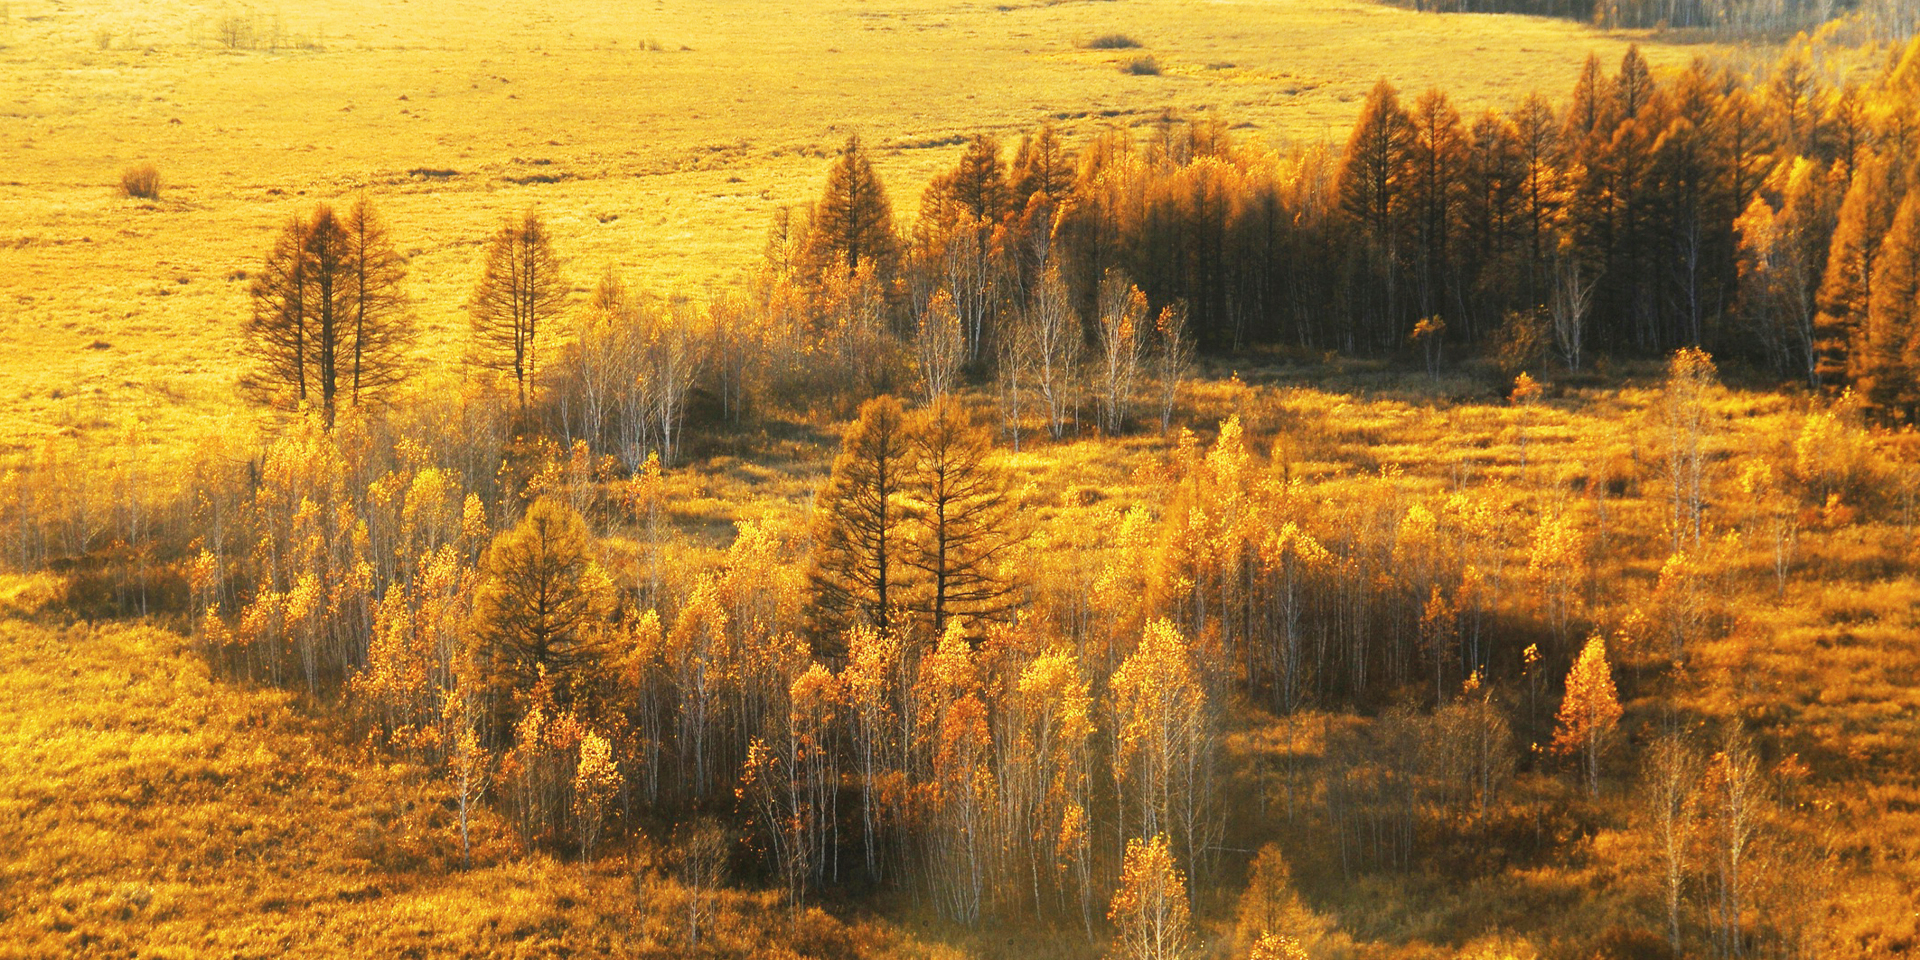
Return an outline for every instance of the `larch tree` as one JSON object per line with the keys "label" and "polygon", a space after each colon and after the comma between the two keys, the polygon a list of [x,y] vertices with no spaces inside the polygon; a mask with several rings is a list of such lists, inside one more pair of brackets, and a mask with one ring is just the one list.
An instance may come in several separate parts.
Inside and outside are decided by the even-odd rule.
{"label": "larch tree", "polygon": [[987,134],[977,134],[969,140],[967,148],[953,169],[937,177],[929,184],[922,198],[920,214],[923,226],[933,236],[946,235],[956,227],[969,227],[976,230],[989,231],[1004,219],[1008,211],[1010,190],[998,140]]}
{"label": "larch tree", "polygon": [[1521,226],[1519,232],[1526,250],[1528,266],[1523,299],[1529,307],[1543,302],[1541,291],[1546,282],[1546,264],[1556,245],[1555,237],[1566,198],[1566,192],[1559,121],[1550,103],[1536,93],[1525,99],[1512,114],[1519,158],[1525,170],[1519,185]]}
{"label": "larch tree", "polygon": [[835,637],[860,622],[885,635],[900,627],[905,606],[903,575],[908,533],[903,499],[912,450],[906,413],[894,397],[882,396],[863,403],[857,420],[848,427],[830,475],[815,500],[814,546],[809,577],[814,593],[813,624],[816,637]]}
{"label": "larch tree", "polygon": [[815,204],[808,227],[806,259],[822,279],[833,271],[852,278],[864,264],[874,263],[876,275],[884,280],[892,276],[899,245],[894,232],[892,208],[883,185],[858,134],[851,135],[829,171],[821,199]]}
{"label": "larch tree", "polygon": [[1882,242],[1868,315],[1871,342],[1888,355],[1881,362],[1875,399],[1882,408],[1891,408],[1898,418],[1912,423],[1916,406],[1920,404],[1920,385],[1916,385],[1916,371],[1920,371],[1920,189],[1910,190],[1899,207],[1890,232]]}
{"label": "larch tree", "polygon": [[1020,504],[1006,468],[995,458],[987,432],[977,427],[957,400],[946,396],[911,418],[906,434],[910,455],[903,485],[903,505],[912,521],[912,533],[900,560],[917,573],[924,594],[914,604],[929,636],[941,636],[955,616],[974,622],[1008,618],[1017,602],[1016,583],[1009,565],[1022,538],[1016,515]]}
{"label": "larch tree", "polygon": [[1756,197],[1734,224],[1739,238],[1739,302],[1747,318],[1755,327],[1782,374],[1795,376],[1811,388],[1819,387],[1820,342],[1823,335],[1819,295],[1830,243],[1844,186],[1825,163],[1802,158],[1782,167],[1781,207],[1776,211],[1764,197]]}
{"label": "larch tree", "polygon": [[1416,133],[1409,148],[1410,192],[1416,220],[1415,280],[1419,316],[1451,314],[1460,291],[1453,289],[1453,253],[1451,246],[1464,197],[1463,173],[1467,162],[1467,138],[1459,114],[1443,91],[1434,88],[1421,96],[1412,113]]}
{"label": "larch tree", "polygon": [[1198,955],[1184,874],[1177,868],[1166,834],[1157,834],[1145,841],[1138,838],[1129,839],[1125,852],[1119,884],[1110,903],[1108,918],[1116,932],[1109,955],[1114,960],[1185,960]]}
{"label": "larch tree", "polygon": [[364,196],[356,200],[343,224],[350,303],[351,348],[348,393],[356,405],[400,384],[412,370],[410,351],[415,339],[415,329],[403,287],[407,262],[394,248],[387,226]]}
{"label": "larch tree", "polygon": [[1400,103],[1395,88],[1383,79],[1373,88],[1349,139],[1335,187],[1340,211],[1357,232],[1368,273],[1367,287],[1360,291],[1361,341],[1349,345],[1383,349],[1396,345],[1399,338],[1394,326],[1403,310],[1398,298],[1402,285],[1396,273],[1404,252],[1406,227],[1412,214],[1413,151],[1419,135],[1413,118]]}
{"label": "larch tree", "polygon": [[530,208],[502,224],[489,241],[483,271],[469,304],[477,361],[486,368],[510,373],[515,381],[521,413],[526,414],[544,336],[565,307],[568,290],[546,223]]}
{"label": "larch tree", "polygon": [[1043,123],[1037,131],[1023,138],[1015,153],[1009,174],[1013,201],[1017,207],[1025,208],[1035,197],[1042,197],[1047,205],[1055,208],[1066,199],[1072,187],[1075,174],[1073,160],[1051,122]]}
{"label": "larch tree", "polygon": [[1869,156],[1853,175],[1840,208],[1818,297],[1819,312],[1815,321],[1815,372],[1822,386],[1834,388],[1855,384],[1864,374],[1870,380],[1875,372],[1871,364],[1878,354],[1868,336],[1873,332],[1867,322],[1881,242],[1890,230],[1899,199],[1894,187],[1898,174],[1885,159]]}
{"label": "larch tree", "polygon": [[1049,122],[1021,139],[1008,172],[1010,230],[1024,289],[1029,290],[1038,276],[1052,261],[1051,250],[1056,215],[1069,200],[1075,180],[1074,160],[1053,125]]}
{"label": "larch tree", "polygon": [[1563,703],[1557,715],[1557,725],[1553,743],[1556,751],[1563,754],[1578,754],[1582,760],[1589,796],[1598,795],[1600,762],[1621,719],[1622,712],[1606,655],[1604,638],[1596,634],[1588,640],[1568,675]]}
{"label": "larch tree", "polygon": [[1414,149],[1419,133],[1412,117],[1400,103],[1395,88],[1383,79],[1372,89],[1350,136],[1337,186],[1340,208],[1376,243],[1387,244],[1399,233],[1401,219],[1408,211],[1408,193]]}
{"label": "larch tree", "polygon": [[251,369],[243,384],[268,399],[292,406],[308,404],[330,425],[341,400],[356,402],[373,398],[404,379],[410,369],[414,329],[403,291],[405,263],[392,246],[386,227],[363,197],[344,220],[323,203],[308,217],[287,223],[251,287],[252,311],[245,327]]}
{"label": "larch tree", "polygon": [[483,577],[475,601],[473,631],[490,666],[492,684],[502,692],[529,690],[543,675],[563,685],[583,681],[607,652],[614,601],[613,585],[594,558],[598,551],[583,517],[564,501],[544,498],[531,505],[518,525],[494,538],[482,562]]}

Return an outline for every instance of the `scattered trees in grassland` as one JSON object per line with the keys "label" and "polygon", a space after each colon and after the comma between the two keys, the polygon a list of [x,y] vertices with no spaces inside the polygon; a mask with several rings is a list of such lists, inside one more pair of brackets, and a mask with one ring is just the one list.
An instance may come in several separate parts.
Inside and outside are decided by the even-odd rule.
{"label": "scattered trees in grassland", "polygon": [[[870,883],[967,926],[1079,927],[1125,956],[1201,953],[1196,929],[1233,933],[1232,953],[1338,955],[1349,950],[1314,906],[1342,913],[1377,890],[1434,896],[1443,906],[1590,883],[1566,950],[1810,956],[1846,941],[1874,951],[1904,935],[1906,917],[1835,933],[1859,903],[1839,883],[1899,885],[1897,844],[1869,835],[1872,814],[1898,810],[1898,785],[1827,816],[1847,768],[1892,769],[1899,750],[1836,751],[1854,732],[1837,691],[1803,705],[1762,682],[1871,655],[1896,672],[1916,484],[1865,418],[1899,422],[1912,402],[1910,187],[1887,191],[1890,229],[1877,241],[1845,218],[1869,222],[1865,186],[1906,134],[1895,85],[1825,94],[1784,69],[1764,87],[1698,68],[1660,81],[1631,57],[1608,77],[1595,60],[1565,117],[1531,99],[1511,114],[1463,119],[1436,93],[1406,110],[1379,96],[1370,135],[1404,135],[1370,200],[1360,155],[1273,155],[1233,144],[1224,124],[1170,122],[1089,145],[1077,170],[1043,129],[1006,168],[985,138],[944,178],[910,244],[872,234],[810,265],[818,218],[789,218],[752,295],[702,308],[602,284],[564,339],[528,330],[520,386],[528,408],[517,442],[486,391],[451,391],[364,416],[368,399],[404,385],[406,368],[368,359],[402,352],[399,261],[376,224],[301,219],[282,240],[286,256],[260,280],[262,317],[281,325],[281,388],[314,408],[278,430],[254,458],[210,442],[191,472],[116,451],[111,469],[90,471],[71,437],[0,469],[0,558],[57,574],[0,583],[0,607],[113,585],[102,607],[186,606],[198,641],[220,671],[340,698],[355,739],[393,756],[434,800],[418,805],[447,864],[495,860],[497,821],[530,847],[604,858],[630,841],[692,892],[672,903],[675,947],[714,941],[727,864],[779,888],[795,920],[834,882]],[[1514,408],[1202,383],[1180,393],[1193,344],[1283,343],[1291,350],[1475,346],[1498,317],[1547,329],[1567,279],[1587,287],[1589,328],[1561,357],[1645,356],[1691,341],[1732,348],[1730,370],[1758,359],[1797,379],[1841,343],[1829,379],[1853,392],[1791,401],[1719,387],[1704,345],[1672,354],[1664,390],[1514,382]],[[904,389],[915,359],[928,402],[914,413],[883,397],[862,407],[809,517],[810,531],[777,494],[726,532],[706,498],[733,467],[669,471],[690,409],[708,397],[733,422],[757,408],[816,426],[876,389]],[[1091,413],[1104,432],[1148,419],[1157,404],[1167,441],[1079,444],[1001,457],[967,411],[1000,376],[1002,424],[1017,438],[1022,409],[1064,439]],[[1175,400],[1225,416],[1212,439],[1174,423]],[[1516,753],[1531,740],[1576,759],[1560,780]],[[1520,935],[1466,941],[1467,956],[1532,956]],[[916,310],[938,318],[938,342],[908,343]],[[1640,776],[1600,790],[1616,747]],[[1251,867],[1236,916],[1216,882]],[[1465,876],[1467,892],[1436,891],[1421,876]],[[1563,874],[1562,838],[1590,838]],[[790,439],[727,438],[755,454]],[[1262,812],[1227,824],[1228,799]],[[652,872],[637,882],[653,898],[670,881]],[[1723,723],[1717,752],[1698,727]]]}

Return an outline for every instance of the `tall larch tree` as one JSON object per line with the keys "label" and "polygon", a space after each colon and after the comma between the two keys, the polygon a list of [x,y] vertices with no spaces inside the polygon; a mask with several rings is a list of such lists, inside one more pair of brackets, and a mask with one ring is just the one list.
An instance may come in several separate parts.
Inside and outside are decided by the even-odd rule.
{"label": "tall larch tree", "polygon": [[1010,567],[1021,538],[1017,515],[1019,500],[1005,466],[996,458],[986,431],[976,426],[958,400],[943,396],[911,419],[906,434],[911,455],[905,476],[903,504],[914,527],[901,561],[917,572],[925,595],[914,604],[929,636],[941,636],[955,616],[974,622],[1009,618],[1018,600],[1017,584]]}
{"label": "tall larch tree", "polygon": [[1878,376],[1872,400],[1897,419],[1913,423],[1916,405],[1920,403],[1920,384],[1916,384],[1916,371],[1920,371],[1920,189],[1912,189],[1905,197],[1881,246],[1868,314],[1871,341],[1887,355],[1876,363]]}
{"label": "tall larch tree", "polygon": [[477,361],[484,367],[510,373],[515,381],[521,413],[526,414],[543,338],[565,307],[568,290],[547,226],[535,210],[530,209],[505,221],[489,241],[483,272],[469,304]]}
{"label": "tall larch tree", "polygon": [[1045,270],[1052,266],[1055,218],[1071,196],[1075,177],[1074,160],[1050,121],[1021,139],[1008,172],[1009,206],[1008,250],[1021,300],[1031,300]]}
{"label": "tall larch tree", "polygon": [[609,649],[615,593],[610,579],[595,559],[598,551],[584,518],[563,500],[544,498],[533,503],[517,526],[495,537],[482,560],[482,579],[475,598],[473,631],[489,669],[491,685],[498,694],[530,690],[543,676],[553,679],[558,693],[566,694],[588,681]]}
{"label": "tall larch tree", "polygon": [[922,196],[920,214],[923,228],[933,235],[944,235],[959,225],[989,232],[1007,216],[1011,194],[998,140],[989,134],[977,134],[969,140],[967,148],[952,169],[934,178]]}
{"label": "tall larch tree", "polygon": [[821,279],[836,273],[849,279],[855,276],[863,265],[872,264],[875,275],[884,281],[894,274],[898,247],[890,201],[868,153],[856,133],[849,138],[829,170],[821,198],[814,206],[807,234],[807,260]]}
{"label": "tall larch tree", "polygon": [[1399,283],[1394,274],[1403,253],[1404,229],[1409,213],[1412,152],[1419,133],[1412,118],[1399,101],[1396,89],[1384,79],[1373,88],[1350,137],[1336,186],[1339,206],[1347,219],[1359,232],[1369,272],[1368,288],[1362,291],[1362,318],[1369,350],[1398,344],[1395,328],[1400,311]]}
{"label": "tall larch tree", "polygon": [[1489,109],[1474,122],[1467,140],[1461,190],[1461,248],[1458,253],[1463,266],[1458,275],[1458,295],[1473,304],[1458,316],[1461,338],[1473,342],[1478,335],[1476,314],[1490,313],[1507,305],[1484,291],[1513,289],[1524,282],[1524,265],[1514,261],[1515,244],[1521,233],[1525,183],[1528,175],[1517,125]]}
{"label": "tall larch tree", "polygon": [[1451,241],[1455,234],[1465,186],[1462,176],[1468,159],[1468,141],[1458,112],[1444,92],[1434,88],[1421,96],[1412,113],[1415,130],[1409,157],[1411,204],[1416,220],[1414,278],[1418,313],[1422,316],[1456,315]]}
{"label": "tall larch tree", "polygon": [[813,547],[809,578],[814,591],[813,626],[815,636],[828,643],[859,623],[885,636],[900,628],[906,604],[903,554],[907,548],[908,529],[903,501],[913,449],[906,414],[898,400],[884,395],[863,403],[856,421],[848,427],[828,480],[815,498]]}
{"label": "tall larch tree", "polygon": [[1900,198],[1897,192],[1898,172],[1887,159],[1870,155],[1853,174],[1839,212],[1819,293],[1819,313],[1815,322],[1815,371],[1822,386],[1834,389],[1855,384],[1862,377],[1873,378],[1872,362],[1881,358],[1870,338],[1873,332],[1867,322],[1880,246],[1892,223]]}
{"label": "tall larch tree", "polygon": [[404,288],[406,261],[393,246],[388,227],[365,196],[357,199],[343,224],[351,305],[352,344],[348,393],[356,405],[398,385],[412,372],[411,351],[416,333]]}
{"label": "tall larch tree", "polygon": [[1522,224],[1519,229],[1528,255],[1522,306],[1529,308],[1543,304],[1549,287],[1548,262],[1558,245],[1562,209],[1566,201],[1563,142],[1559,130],[1560,121],[1549,102],[1536,93],[1526,98],[1513,113],[1519,157],[1525,171],[1519,188]]}

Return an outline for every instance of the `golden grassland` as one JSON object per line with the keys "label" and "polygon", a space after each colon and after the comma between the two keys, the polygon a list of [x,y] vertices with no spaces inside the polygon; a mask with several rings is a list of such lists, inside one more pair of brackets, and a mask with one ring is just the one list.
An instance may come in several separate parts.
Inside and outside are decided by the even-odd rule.
{"label": "golden grassland", "polygon": [[[61,582],[44,575],[1,582],[0,692],[0,847],[21,852],[0,868],[0,939],[24,956],[90,949],[113,955],[375,951],[661,951],[676,950],[670,913],[686,893],[648,871],[648,840],[591,867],[520,854],[503,824],[483,818],[478,868],[460,871],[445,787],[420,770],[350,747],[352,736],[324,705],[214,679],[184,639],[156,627],[53,625]],[[1768,748],[1769,765],[1794,757],[1806,772],[1779,778],[1782,810],[1819,828],[1836,941],[1867,957],[1920,936],[1912,898],[1920,873],[1920,580],[1914,564],[1913,477],[1881,475],[1875,498],[1806,512],[1790,583],[1775,595],[1767,544],[1734,542],[1722,554],[1724,627],[1702,633],[1683,672],[1668,672],[1661,640],[1615,646],[1627,709],[1623,741],[1605,766],[1600,797],[1586,800],[1564,762],[1531,755],[1490,825],[1430,842],[1417,870],[1343,874],[1308,787],[1330,766],[1329,733],[1377,722],[1359,715],[1309,711],[1286,723],[1256,709],[1236,709],[1228,746],[1228,848],[1282,842],[1310,904],[1339,925],[1328,956],[1437,958],[1487,946],[1489,956],[1564,956],[1628,918],[1659,915],[1649,842],[1631,790],[1639,755],[1666,717],[1710,726],[1737,718]],[[1500,501],[1507,563],[1523,569],[1529,532],[1546,512],[1571,509],[1591,533],[1579,619],[1609,628],[1647,610],[1665,548],[1660,393],[1651,376],[1521,407],[1487,399],[1477,379],[1413,380],[1346,363],[1307,371],[1262,371],[1195,382],[1178,417],[1201,428],[1237,414],[1256,453],[1270,451],[1315,499],[1429,502],[1463,487]],[[1042,538],[1035,576],[1070,580],[1099,566],[1121,510],[1165,498],[1172,436],[1031,442],[1011,457]],[[828,452],[777,440],[763,456],[710,458],[671,473],[670,512],[690,572],[725,545],[733,519],[800,524]],[[1090,956],[1100,948],[1075,931],[959,932],[902,905],[896,927],[817,918],[770,943],[806,955]],[[1748,457],[1791,465],[1810,428],[1805,398],[1733,389],[1712,402],[1708,522],[1719,534],[1739,528],[1745,505],[1733,477]],[[726,893],[732,934],[719,953],[766,947],[750,933],[773,894]],[[1502,688],[1521,746],[1550,738],[1554,698],[1528,709],[1517,688]],[[1228,899],[1196,903],[1205,937],[1218,944],[1231,933]],[[1833,433],[1819,447],[1839,471],[1866,449],[1858,434]],[[1537,614],[1524,587],[1500,601],[1517,624]]]}
{"label": "golden grassland", "polygon": [[[1658,69],[1722,51],[1540,18],[1423,14],[1357,0],[1018,2],[807,0],[505,6],[449,0],[400,4],[331,0],[282,7],[159,0],[148,4],[6,0],[0,39],[0,431],[0,450],[29,446],[51,431],[103,432],[138,417],[162,440],[187,432],[229,431],[247,281],[280,224],[314,204],[365,191],[378,199],[411,263],[410,289],[436,361],[454,363],[465,333],[463,306],[479,269],[480,244],[504,214],[537,203],[582,289],[609,265],[649,287],[694,292],[736,280],[759,254],[771,211],[815,195],[831,152],[854,130],[869,139],[900,216],[911,216],[921,185],[957,155],[960,137],[982,131],[1011,136],[1051,119],[1077,140],[1112,124],[1147,124],[1166,110],[1217,113],[1266,142],[1342,142],[1369,86],[1386,76],[1408,92],[1443,87],[1467,113],[1539,90],[1558,98],[1590,50],[1611,64],[1636,39]],[[152,161],[163,179],[158,200],[128,200],[118,189],[123,168]],[[1155,57],[1160,76],[1126,75],[1117,64],[1138,54]],[[1116,32],[1139,41],[1141,49],[1089,49],[1091,39]],[[222,30],[244,27],[252,46],[227,47]]]}

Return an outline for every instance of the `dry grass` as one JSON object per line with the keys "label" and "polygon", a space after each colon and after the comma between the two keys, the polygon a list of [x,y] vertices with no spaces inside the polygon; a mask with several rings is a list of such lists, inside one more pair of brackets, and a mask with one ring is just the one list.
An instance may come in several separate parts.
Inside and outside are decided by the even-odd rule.
{"label": "dry grass", "polygon": [[161,182],[157,167],[149,162],[131,166],[122,172],[120,184],[123,192],[129,198],[153,200],[159,197]]}
{"label": "dry grass", "polygon": [[[18,212],[0,225],[0,304],[0,450],[55,431],[140,417],[162,438],[183,432],[198,414],[229,409],[249,273],[286,218],[365,189],[380,201],[413,268],[411,289],[430,340],[442,350],[465,333],[461,309],[478,269],[478,244],[504,214],[538,203],[582,286],[613,263],[647,285],[691,288],[732,280],[758,254],[772,208],[812,198],[833,149],[855,128],[876,145],[900,215],[911,215],[921,185],[958,154],[956,133],[1020,131],[1052,117],[1077,138],[1113,123],[1149,122],[1167,108],[1217,111],[1259,139],[1341,142],[1371,83],[1386,75],[1411,92],[1442,86],[1470,113],[1538,89],[1558,96],[1590,49],[1614,61],[1633,38],[1546,19],[1429,15],[1352,0],[1193,5],[1179,0],[981,5],[945,0],[777,2],[743,14],[722,4],[660,3],[640,12],[605,0],[507,9],[458,0],[425,5],[323,0],[232,25],[233,8],[181,0],[125,5],[14,0],[0,50],[0,89],[7,90],[0,207]],[[119,200],[114,173],[146,157],[168,157],[165,199],[132,207]],[[1086,38],[1112,33],[1151,38],[1160,78],[1129,77],[1114,68],[1123,52],[1083,48]],[[1651,45],[1655,66],[1672,67],[1710,49]],[[103,29],[124,40],[98,51],[93,39]]]}
{"label": "dry grass", "polygon": [[[242,689],[215,681],[177,635],[146,627],[50,628],[0,619],[0,850],[0,957],[677,956],[688,951],[680,920],[688,892],[656,869],[656,852],[644,841],[585,870],[576,864],[517,854],[507,829],[484,813],[478,825],[475,867],[463,871],[445,792],[415,767],[359,758],[337,729],[312,719],[285,693]],[[938,956],[879,924],[846,925],[815,910],[793,921],[774,895],[728,890],[714,896],[703,956]]]}

